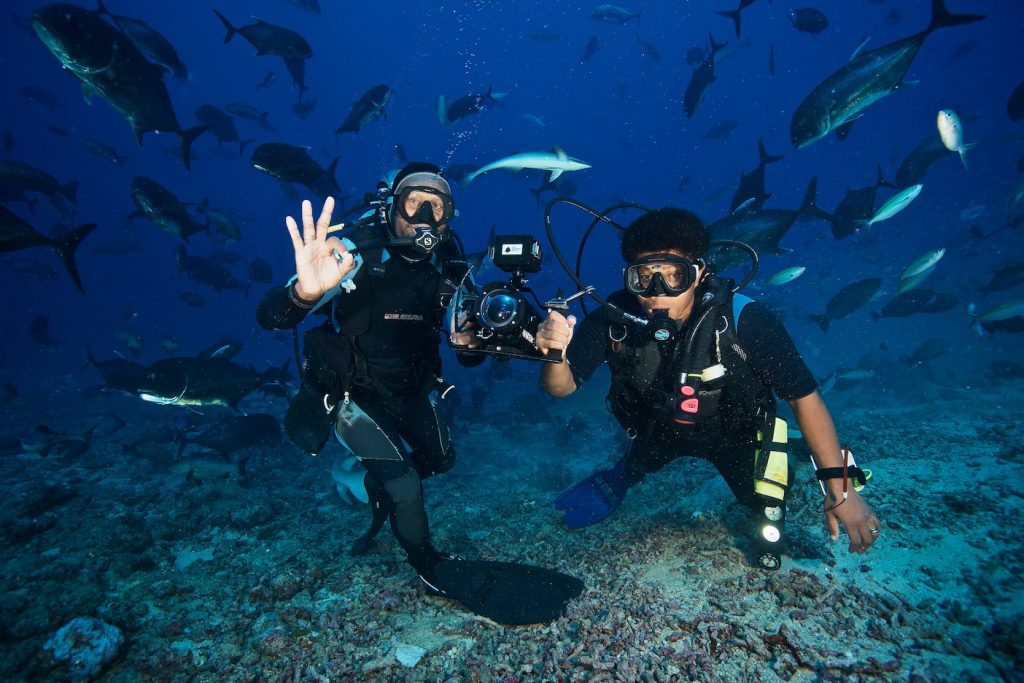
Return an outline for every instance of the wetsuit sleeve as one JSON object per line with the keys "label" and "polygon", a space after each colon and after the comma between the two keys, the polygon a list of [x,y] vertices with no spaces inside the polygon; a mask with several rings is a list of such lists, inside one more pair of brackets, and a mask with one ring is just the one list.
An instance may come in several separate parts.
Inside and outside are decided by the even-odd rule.
{"label": "wetsuit sleeve", "polygon": [[572,339],[566,352],[566,357],[575,382],[577,386],[582,386],[605,360],[605,352],[608,326],[604,316],[596,312],[587,317],[575,327]]}
{"label": "wetsuit sleeve", "polygon": [[270,330],[289,329],[297,326],[315,306],[316,302],[305,302],[298,297],[294,289],[294,282],[290,282],[284,286],[272,288],[262,299],[257,310],[257,320],[259,325],[265,329]]}
{"label": "wetsuit sleeve", "polygon": [[791,401],[808,395],[817,388],[817,382],[800,355],[791,337],[776,316],[765,305],[755,302],[745,306],[740,315],[737,333],[740,345],[748,355],[749,365],[756,376],[774,391],[781,400]]}

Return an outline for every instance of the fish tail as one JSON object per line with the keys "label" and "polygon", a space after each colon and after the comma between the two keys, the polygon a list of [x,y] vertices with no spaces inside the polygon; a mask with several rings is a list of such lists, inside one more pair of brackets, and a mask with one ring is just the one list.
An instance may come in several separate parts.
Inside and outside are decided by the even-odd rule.
{"label": "fish tail", "polygon": [[250,143],[255,141],[252,139],[248,139],[244,140],[239,140],[239,154],[240,158],[244,153],[244,148]]}
{"label": "fish tail", "polygon": [[977,145],[977,143],[971,143],[962,145],[959,151],[959,155],[965,169],[965,170],[969,170],[969,168],[966,156],[966,152]]}
{"label": "fish tail", "polygon": [[810,212],[816,208],[817,176],[815,176],[809,183],[802,203],[799,212],[803,214]]}
{"label": "fish tail", "polygon": [[727,46],[729,42],[725,41],[721,43],[716,43],[714,40],[713,35],[709,33],[710,49],[710,56],[714,62],[714,57],[718,51]]}
{"label": "fish tail", "polygon": [[876,187],[886,187],[896,189],[897,186],[884,178],[882,169],[880,163],[877,166],[877,176]]}
{"label": "fish tail", "polygon": [[55,241],[53,246],[59,255],[64,265],[77,288],[84,294],[84,291],[79,272],[74,257],[75,251],[83,239],[99,226],[89,223],[77,227],[67,235]]}
{"label": "fish tail", "polygon": [[227,32],[223,41],[225,44],[229,42],[237,32],[237,30],[220,12],[215,9],[214,12],[223,24],[225,27]]}
{"label": "fish tail", "polygon": [[200,135],[208,130],[209,126],[203,125],[190,128],[180,131],[179,135],[181,139],[181,150],[183,162],[186,170],[190,170],[191,160],[191,148],[193,143]]}
{"label": "fish tail", "polygon": [[932,5],[931,22],[924,32],[927,34],[935,30],[971,23],[985,18],[985,15],[975,14],[952,14],[947,8],[944,0],[932,0],[931,7]]}
{"label": "fish tail", "polygon": [[768,154],[764,145],[763,139],[759,139],[759,144],[758,142],[760,164],[774,163],[783,159],[783,155],[772,155]]}
{"label": "fish tail", "polygon": [[828,327],[830,322],[830,318],[826,315],[810,315],[809,318],[819,326],[823,332],[827,332]]}
{"label": "fish tail", "polygon": [[736,37],[739,38],[741,33],[741,12],[740,8],[735,10],[721,11],[714,12],[718,15],[731,19],[735,26]]}

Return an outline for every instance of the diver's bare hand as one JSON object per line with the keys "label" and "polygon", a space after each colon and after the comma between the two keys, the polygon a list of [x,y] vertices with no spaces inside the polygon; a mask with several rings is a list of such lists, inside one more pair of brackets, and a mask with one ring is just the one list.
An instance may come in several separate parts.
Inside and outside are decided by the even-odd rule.
{"label": "diver's bare hand", "polygon": [[[881,533],[881,524],[871,507],[855,490],[850,490],[846,501],[834,509],[826,512],[826,523],[830,537],[834,541],[838,540],[840,522],[845,529],[850,539],[849,552],[864,553],[875,543]],[[831,497],[826,497],[825,502],[826,508],[833,506],[838,502]]]}
{"label": "diver's bare hand", "polygon": [[328,197],[318,220],[314,224],[311,201],[303,200],[301,213],[303,228],[301,236],[297,224],[292,216],[286,216],[286,226],[290,235],[295,253],[297,279],[295,285],[296,294],[301,298],[308,301],[315,301],[337,285],[355,267],[354,258],[341,240],[335,237],[328,237],[328,230],[335,203],[333,197]]}
{"label": "diver's bare hand", "polygon": [[539,325],[536,337],[536,345],[538,349],[546,354],[551,350],[562,351],[564,357],[564,351],[571,341],[576,320],[575,316],[564,317],[559,311],[551,310],[545,320]]}

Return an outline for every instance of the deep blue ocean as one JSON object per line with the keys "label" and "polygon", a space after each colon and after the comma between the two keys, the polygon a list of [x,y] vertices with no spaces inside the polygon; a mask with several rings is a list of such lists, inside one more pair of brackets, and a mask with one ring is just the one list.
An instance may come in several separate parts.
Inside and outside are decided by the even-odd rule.
{"label": "deep blue ocean", "polygon": [[[1020,477],[1021,328],[979,337],[967,312],[1016,303],[1019,323],[1024,289],[1024,243],[1020,231],[1024,184],[1024,112],[1012,121],[1007,100],[1024,79],[1024,4],[1016,0],[947,0],[950,12],[985,14],[984,20],[929,34],[897,91],[864,109],[843,141],[831,135],[798,150],[789,139],[792,114],[812,89],[848,62],[863,40],[866,52],[926,29],[931,11],[925,0],[811,1],[829,22],[817,36],[797,29],[790,17],[794,3],[758,1],[742,10],[742,36],[718,11],[734,9],[731,1],[631,0],[621,6],[638,15],[619,25],[591,17],[598,4],[492,0],[358,3],[320,0],[318,13],[287,0],[142,2],[108,0],[108,11],[143,20],[172,43],[188,71],[187,79],[163,78],[181,128],[197,125],[197,108],[243,103],[266,115],[272,131],[247,118],[234,118],[244,148],[203,133],[193,144],[191,170],[184,169],[175,133],[146,133],[140,148],[126,119],[98,95],[87,103],[80,84],[45,47],[30,26],[35,3],[13,0],[0,13],[2,159],[29,164],[65,183],[78,181],[76,201],[3,189],[3,205],[41,234],[55,237],[85,222],[99,225],[76,249],[84,293],[77,290],[54,252],[42,246],[0,254],[4,325],[0,380],[4,387],[3,456],[9,485],[33,463],[17,464],[19,440],[40,423],[65,432],[85,431],[93,416],[116,414],[128,421],[175,420],[186,411],[92,391],[102,380],[86,363],[86,348],[100,359],[121,357],[145,364],[231,340],[244,345],[235,362],[262,370],[292,358],[291,335],[263,331],[255,323],[255,308],[271,283],[219,292],[179,271],[173,252],[183,243],[191,256],[232,253],[231,271],[245,285],[256,258],[272,266],[272,285],[285,283],[296,270],[284,222],[308,197],[318,211],[323,198],[302,185],[286,186],[250,165],[253,148],[269,141],[304,147],[324,169],[337,157],[338,204],[351,208],[387,174],[401,167],[396,145],[412,160],[478,167],[511,154],[561,149],[592,167],[564,174],[575,199],[599,210],[620,202],[688,208],[709,224],[728,216],[739,176],[758,167],[758,142],[783,159],[765,166],[766,209],[798,209],[812,178],[817,178],[816,207],[831,214],[848,190],[875,185],[878,169],[892,183],[902,161],[926,138],[939,138],[935,116],[946,108],[960,115],[969,169],[952,153],[943,154],[923,175],[920,195],[899,214],[838,240],[822,216],[805,215],[781,240],[781,253],[761,253],[760,272],[744,293],[774,307],[815,376],[869,371],[825,396],[847,437],[893,456],[905,447],[920,467],[892,511],[941,499],[948,463],[962,451],[943,447],[963,425],[995,419],[1009,435],[992,437],[1005,469],[965,471],[948,490],[975,492],[991,480]],[[545,267],[529,283],[542,300],[576,289],[554,259],[544,229],[544,204],[556,194],[534,197],[544,173],[496,170],[454,190],[459,216],[453,224],[470,253],[486,249],[488,233],[533,235],[541,242]],[[458,636],[490,644],[470,656],[445,660],[437,647],[416,669],[390,662],[368,669],[366,650],[346,651],[352,667],[316,670],[329,680],[640,680],[639,674],[576,664],[525,671],[500,661],[500,638],[467,628]],[[174,193],[201,224],[203,201],[231,216],[242,229],[240,241],[203,232],[184,241],[138,216],[128,188],[136,176],[150,177]],[[260,20],[294,30],[311,45],[302,97],[280,57],[258,55],[240,34],[228,42],[214,8],[238,27]],[[916,258],[938,248],[946,252],[922,286],[955,296],[955,304],[938,313],[895,317],[878,314],[897,292],[902,271]],[[943,655],[969,664],[920,670],[923,680],[951,680],[969,670],[973,680],[1022,680],[1020,641],[999,651],[957,648]],[[22,655],[5,661],[5,680],[70,676],[40,663],[42,643],[63,623],[54,610],[34,628],[0,633]],[[502,419],[516,419],[510,397],[538,393],[535,365],[515,360],[513,376],[487,381],[458,366],[444,353],[457,385],[485,388]],[[623,285],[615,231],[599,225],[584,254],[583,280],[605,295]],[[596,399],[594,443],[558,446],[563,456],[587,461],[554,481],[534,481],[540,510],[615,437]],[[876,297],[822,329],[811,320],[843,286],[873,276],[883,279]],[[353,103],[377,83],[393,89],[383,115],[354,133],[335,134]],[[705,668],[648,669],[650,680],[752,680],[753,665],[726,670],[717,650]],[[912,680],[910,663],[888,678],[883,669],[831,669],[821,659],[788,672],[797,679]],[[438,122],[437,101],[489,90],[505,94],[498,103],[449,126]],[[572,262],[591,216],[562,204],[551,213],[557,244]],[[724,47],[702,102],[690,119],[682,97],[709,44],[709,34]],[[193,652],[167,680],[244,680],[242,663],[230,672],[202,663]],[[508,451],[512,476],[533,457],[516,432],[484,435],[488,454]],[[260,661],[245,660],[253,680],[299,680],[308,668],[283,666],[263,648]],[[390,545],[388,578],[415,612],[423,604]],[[9,562],[43,557],[54,529],[10,545]],[[967,629],[992,642],[991,623],[1012,623],[1022,608],[1010,602]],[[129,651],[109,674],[120,680],[147,680],[157,676]],[[81,140],[101,140],[125,158],[121,165],[88,153]],[[520,529],[501,546],[505,558],[535,541]],[[766,278],[790,266],[806,267],[802,277],[771,287]],[[477,403],[466,434],[498,420]],[[23,621],[25,607],[13,597],[2,605],[4,621]],[[1020,496],[1005,503],[1003,526],[1020,525]],[[857,412],[878,407],[921,410],[892,419]],[[430,513],[437,527],[457,525],[460,509]],[[669,656],[653,646],[625,652],[645,662]],[[103,595],[60,618],[95,615]],[[547,515],[543,543],[559,544],[556,521]],[[904,362],[927,340],[938,340],[925,360]],[[432,506],[445,506],[444,488],[433,484],[426,496]],[[994,273],[1015,267],[1009,286],[993,286]],[[594,535],[574,542],[575,554],[601,545]],[[989,557],[1008,552],[1019,571],[1021,548],[992,548]],[[1019,573],[999,588],[1020,599]],[[363,527],[365,509],[346,511],[353,529]],[[876,210],[899,190],[882,187],[873,203]],[[450,499],[487,507],[491,495]],[[189,306],[180,294],[198,292],[206,303]],[[903,441],[881,435],[898,422]],[[599,48],[585,61],[581,55],[595,36]],[[100,611],[127,631],[131,621]],[[286,403],[277,399],[268,411],[281,416]],[[569,555],[557,561],[563,572],[574,569]],[[917,423],[931,441],[915,443]],[[784,657],[771,645],[765,662]],[[292,465],[303,461],[285,442]],[[294,107],[316,105],[301,117]],[[734,557],[738,577],[748,569]],[[745,265],[727,273],[742,279]]]}

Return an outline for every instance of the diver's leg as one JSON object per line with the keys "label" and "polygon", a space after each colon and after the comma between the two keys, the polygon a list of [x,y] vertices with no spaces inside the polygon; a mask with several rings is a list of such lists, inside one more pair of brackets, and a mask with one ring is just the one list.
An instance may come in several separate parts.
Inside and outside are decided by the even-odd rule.
{"label": "diver's leg", "polygon": [[377,494],[383,493],[380,507],[375,508],[369,531],[356,541],[355,552],[368,544],[382,525],[381,513],[386,511],[394,534],[409,556],[408,561],[419,570],[421,566],[431,566],[439,554],[430,546],[429,533],[420,480],[410,455],[404,445],[398,423],[393,413],[384,406],[365,400],[360,406],[353,402],[338,409],[337,438],[358,457],[377,486]]}
{"label": "diver's leg", "polygon": [[375,546],[375,538],[389,517],[393,506],[384,488],[368,470],[364,476],[364,486],[368,494],[372,517],[368,531],[354,542],[350,550],[350,554],[355,556],[364,554]]}
{"label": "diver's leg", "polygon": [[412,449],[412,459],[421,480],[449,471],[455,464],[455,453],[447,425],[435,401],[429,396],[422,396],[402,401],[400,409],[392,410],[403,436]]}
{"label": "diver's leg", "polygon": [[748,508],[750,531],[752,542],[751,563],[767,570],[780,569],[786,513],[786,488],[771,487],[772,495],[767,495],[763,488],[759,492],[758,479],[755,469],[755,450],[758,445],[751,441],[723,446],[707,456],[723,477],[739,503]]}
{"label": "diver's leg", "polygon": [[555,502],[556,509],[566,512],[563,519],[568,528],[577,529],[592,525],[605,519],[621,505],[629,488],[642,480],[647,473],[659,468],[660,452],[655,452],[648,443],[641,443],[641,439],[635,439],[630,442],[625,455],[610,469],[598,470],[560,495]]}

